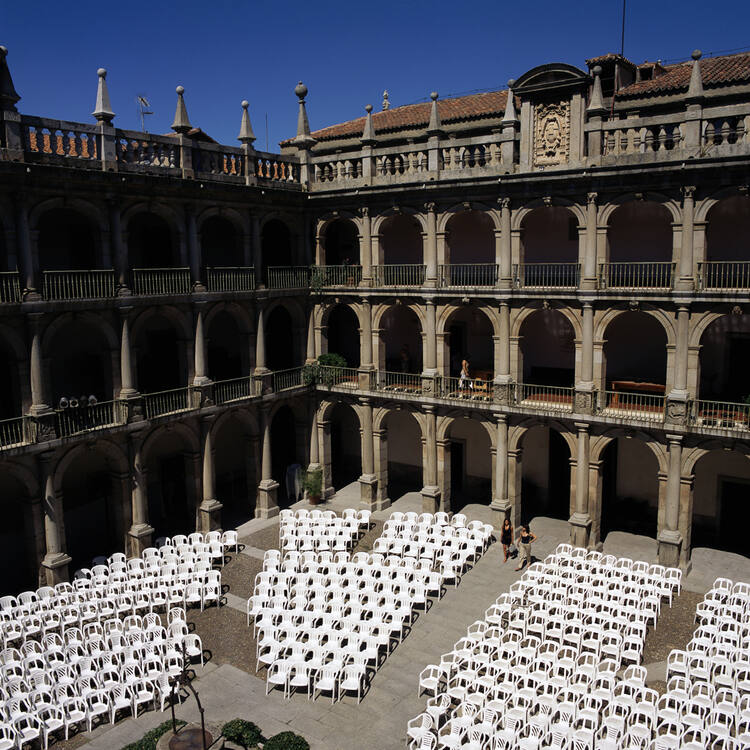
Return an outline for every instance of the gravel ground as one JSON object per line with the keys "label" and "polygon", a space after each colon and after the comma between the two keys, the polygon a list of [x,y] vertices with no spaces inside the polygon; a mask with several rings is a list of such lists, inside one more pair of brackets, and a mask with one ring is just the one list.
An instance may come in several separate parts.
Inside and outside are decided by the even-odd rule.
{"label": "gravel ground", "polygon": [[247,545],[264,550],[275,549],[279,549],[279,523],[277,521],[271,525],[246,537],[243,537],[241,541]]}
{"label": "gravel ground", "polygon": [[681,594],[673,600],[671,609],[667,601],[663,601],[660,616],[658,620],[656,629],[650,628],[644,645],[643,664],[645,665],[666,660],[670,651],[674,649],[684,649],[691,638],[695,628],[694,620],[696,605],[703,599],[703,595],[690,592],[683,590]]}
{"label": "gravel ground", "polygon": [[233,556],[231,562],[226,565],[222,572],[222,584],[224,592],[228,591],[247,600],[252,594],[255,577],[262,569],[262,560],[241,553]]}
{"label": "gravel ground", "polygon": [[384,523],[385,522],[377,520],[370,523],[370,529],[365,532],[353,549],[353,553],[362,551],[367,552],[371,551],[375,540],[381,535]]}

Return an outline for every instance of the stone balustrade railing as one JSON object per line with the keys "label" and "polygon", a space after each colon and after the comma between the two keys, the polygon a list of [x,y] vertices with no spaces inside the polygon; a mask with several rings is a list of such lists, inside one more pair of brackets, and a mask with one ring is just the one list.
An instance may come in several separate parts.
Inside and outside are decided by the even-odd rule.
{"label": "stone balustrade railing", "polygon": [[97,140],[98,126],[37,117],[24,116],[21,121],[21,126],[23,147],[29,161],[43,161],[59,163],[63,161],[75,162],[77,166],[92,166],[99,169],[101,155]]}
{"label": "stone balustrade railing", "polygon": [[118,168],[123,171],[144,171],[149,172],[156,171],[169,172],[181,168],[183,159],[179,142],[173,136],[164,136],[117,129],[115,136],[115,152]]}

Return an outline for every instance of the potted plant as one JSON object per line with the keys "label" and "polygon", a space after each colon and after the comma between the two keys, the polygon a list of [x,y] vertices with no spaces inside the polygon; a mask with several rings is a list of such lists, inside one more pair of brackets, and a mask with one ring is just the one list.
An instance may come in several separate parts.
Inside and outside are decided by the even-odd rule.
{"label": "potted plant", "polygon": [[317,378],[317,382],[324,384],[330,389],[334,385],[338,383],[344,375],[343,371],[347,366],[347,362],[345,358],[339,354],[335,353],[328,353],[319,355],[317,362],[318,367]]}
{"label": "potted plant", "polygon": [[315,505],[319,504],[322,492],[322,469],[314,469],[305,473],[305,477],[303,483],[303,488],[307,495],[310,504]]}

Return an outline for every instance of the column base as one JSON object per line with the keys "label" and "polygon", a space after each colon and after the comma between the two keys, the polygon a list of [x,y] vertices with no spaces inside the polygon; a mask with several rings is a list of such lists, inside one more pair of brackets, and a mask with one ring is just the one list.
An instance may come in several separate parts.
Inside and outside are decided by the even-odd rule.
{"label": "column base", "polygon": [[207,499],[202,502],[200,506],[200,532],[205,533],[210,531],[221,530],[221,511],[223,507],[222,503],[215,499]]}
{"label": "column base", "polygon": [[147,524],[138,524],[132,526],[128,533],[128,555],[131,557],[140,557],[145,549],[152,546],[153,538],[154,528]]}
{"label": "column base", "polygon": [[372,474],[363,474],[358,479],[360,486],[360,498],[361,502],[365,503],[370,510],[374,509],[377,502],[377,486],[378,484],[376,476]]}
{"label": "column base", "polygon": [[437,513],[440,509],[440,498],[441,494],[439,486],[426,486],[421,489],[422,501],[422,512],[427,513]]}
{"label": "column base", "polygon": [[695,290],[695,285],[694,278],[690,276],[677,277],[679,278],[675,281],[674,287],[675,291],[682,291],[691,292]]}
{"label": "column base", "polygon": [[254,514],[255,518],[269,518],[274,517],[279,514],[279,510],[277,502],[277,494],[279,483],[273,480],[262,480],[258,488],[255,512]]}
{"label": "column base", "polygon": [[584,513],[575,513],[569,518],[570,530],[570,543],[575,547],[589,548],[590,530],[592,519],[588,514]]}
{"label": "column base", "polygon": [[583,278],[580,280],[579,289],[587,291],[596,291],[598,288],[598,279],[595,277],[591,277],[589,278]]}
{"label": "column base", "polygon": [[496,530],[500,530],[505,519],[509,517],[512,506],[508,498],[501,499],[499,498],[494,498],[491,502],[490,507],[493,518],[493,525]]}
{"label": "column base", "polygon": [[48,553],[42,561],[43,575],[48,586],[53,586],[59,583],[70,581],[69,563],[73,560],[70,556],[62,552],[58,553]]}
{"label": "column base", "polygon": [[658,560],[660,564],[669,567],[679,567],[681,550],[683,539],[680,531],[664,530],[657,536],[658,546]]}

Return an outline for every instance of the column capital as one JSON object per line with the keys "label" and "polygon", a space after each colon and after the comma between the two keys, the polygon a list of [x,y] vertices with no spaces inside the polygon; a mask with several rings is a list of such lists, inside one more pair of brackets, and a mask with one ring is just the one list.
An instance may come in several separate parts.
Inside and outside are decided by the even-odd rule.
{"label": "column capital", "polygon": [[586,196],[587,205],[596,204],[598,199],[598,193],[593,191],[592,192],[588,192]]}
{"label": "column capital", "polygon": [[495,420],[498,425],[502,425],[507,424],[508,420],[508,415],[504,413],[500,413],[495,415]]}
{"label": "column capital", "polygon": [[689,200],[693,200],[697,187],[692,185],[690,186],[683,186],[681,189],[682,194],[684,199]]}
{"label": "column capital", "polygon": [[363,218],[369,218],[370,214],[370,210],[369,207],[365,206],[361,206],[357,209],[357,213]]}
{"label": "column capital", "polygon": [[371,406],[372,404],[372,399],[368,397],[360,397],[359,399],[359,403],[363,406]]}
{"label": "column capital", "polygon": [[433,213],[436,212],[436,203],[433,201],[429,201],[424,203],[424,210],[429,213]]}
{"label": "column capital", "polygon": [[573,422],[579,434],[582,433],[587,433],[590,429],[591,425],[589,423],[581,422]]}
{"label": "column capital", "polygon": [[684,438],[684,436],[679,434],[666,434],[667,441],[671,445],[681,445]]}
{"label": "column capital", "polygon": [[502,196],[497,198],[497,203],[501,209],[511,209],[511,199],[506,196]]}

